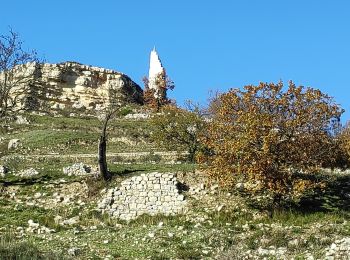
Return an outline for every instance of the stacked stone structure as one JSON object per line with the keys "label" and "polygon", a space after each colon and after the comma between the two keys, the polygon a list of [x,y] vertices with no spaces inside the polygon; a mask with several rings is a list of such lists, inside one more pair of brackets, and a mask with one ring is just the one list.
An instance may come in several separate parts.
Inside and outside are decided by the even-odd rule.
{"label": "stacked stone structure", "polygon": [[108,190],[106,195],[98,204],[98,209],[108,213],[114,217],[124,220],[129,220],[134,219],[141,215],[145,214],[154,215],[158,214],[171,215],[182,213],[186,210],[186,203],[184,195],[180,194],[177,184],[178,184],[175,174],[171,173],[161,173],[155,172],[147,174],[138,175],[123,181],[119,187]]}
{"label": "stacked stone structure", "polygon": [[70,166],[64,167],[63,169],[63,173],[69,176],[81,176],[88,175],[93,173],[91,167],[80,162],[81,163],[76,163]]}

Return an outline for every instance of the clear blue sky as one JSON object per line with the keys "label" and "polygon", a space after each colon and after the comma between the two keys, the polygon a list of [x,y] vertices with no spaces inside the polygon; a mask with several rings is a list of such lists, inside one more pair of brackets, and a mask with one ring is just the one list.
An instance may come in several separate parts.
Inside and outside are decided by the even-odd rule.
{"label": "clear blue sky", "polygon": [[221,0],[212,1],[204,0],[184,0],[170,1],[160,0],[88,1],[70,0],[50,1],[46,0],[26,1],[12,0],[1,3],[0,34],[7,34],[9,25],[22,36],[26,47],[35,49],[49,62],[74,61],[114,69],[128,75],[141,86],[141,78],[148,73],[149,52],[155,45],[170,77],[175,81],[176,89],[169,95],[181,104],[187,99],[205,103],[210,90],[224,91],[232,87],[240,87],[247,84],[257,84],[261,81],[272,82],[293,80],[297,84],[318,88],[332,96],[347,110],[342,120],[350,120],[350,0],[255,0]]}

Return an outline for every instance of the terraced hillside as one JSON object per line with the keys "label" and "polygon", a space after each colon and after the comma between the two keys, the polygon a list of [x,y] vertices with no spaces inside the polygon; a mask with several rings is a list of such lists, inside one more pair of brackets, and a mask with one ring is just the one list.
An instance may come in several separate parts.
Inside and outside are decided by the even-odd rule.
{"label": "terraced hillside", "polygon": [[[328,185],[326,190],[308,194],[300,201],[287,210],[277,210],[271,215],[264,205],[269,203],[269,198],[262,194],[252,197],[245,193],[243,185],[231,190],[222,190],[214,183],[209,183],[197,165],[187,163],[180,155],[155,146],[150,139],[152,127],[148,120],[127,119],[122,115],[111,122],[109,128],[108,161],[114,179],[109,183],[102,182],[94,173],[97,162],[97,143],[101,123],[95,117],[53,117],[45,115],[23,114],[30,124],[19,124],[14,121],[1,123],[0,141],[0,164],[7,170],[0,174],[0,259],[264,259],[342,259],[350,257],[350,228],[349,217],[350,175],[345,172],[325,172],[320,176]],[[120,220],[99,209],[98,205],[117,187],[125,187],[121,183],[129,183],[132,177],[148,176],[152,172],[158,172],[160,177],[167,173],[177,174],[177,192],[183,196],[186,206],[185,212],[174,215],[143,215],[130,221]],[[8,142],[13,139],[19,139],[20,145],[16,148],[8,149]],[[90,167],[88,172],[79,164]]]}

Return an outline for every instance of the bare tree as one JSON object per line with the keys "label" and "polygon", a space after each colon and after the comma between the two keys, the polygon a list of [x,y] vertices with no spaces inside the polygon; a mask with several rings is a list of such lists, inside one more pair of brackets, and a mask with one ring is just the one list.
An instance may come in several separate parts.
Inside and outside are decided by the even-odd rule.
{"label": "bare tree", "polygon": [[108,90],[108,95],[103,97],[102,96],[103,104],[108,104],[103,111],[100,111],[102,116],[102,120],[103,124],[102,125],[101,134],[99,139],[98,152],[98,158],[99,172],[101,177],[106,181],[110,181],[112,177],[111,173],[108,171],[107,158],[106,154],[107,150],[108,135],[107,131],[109,122],[118,115],[123,105],[133,102],[135,95],[137,95],[137,91],[134,89],[132,93],[130,92],[127,96],[126,94],[125,100],[121,100],[118,97],[118,90],[111,87]]}
{"label": "bare tree", "polygon": [[100,112],[100,119],[102,119],[102,125],[101,134],[99,139],[98,152],[98,158],[99,172],[101,177],[106,181],[110,181],[112,177],[111,173],[108,171],[107,158],[106,154],[107,152],[108,132],[107,134],[108,126],[109,122],[114,118],[121,108],[121,104],[117,102],[118,100],[117,95],[117,91],[112,88],[108,88],[108,95],[103,97],[102,98],[104,104],[107,104],[105,108]]}
{"label": "bare tree", "polygon": [[106,156],[107,144],[107,137],[108,139],[107,129],[109,121],[111,120],[117,111],[117,109],[109,109],[105,115],[105,117],[103,121],[103,124],[101,134],[99,139],[98,152],[98,160],[99,170],[100,174],[105,181],[107,181],[111,180],[111,174],[108,170],[107,160]]}
{"label": "bare tree", "polygon": [[7,35],[0,35],[0,118],[13,111],[16,106],[20,97],[27,92],[30,91],[30,86],[32,83],[33,76],[30,70],[33,66],[32,62],[38,62],[37,53],[33,50],[29,52],[24,51],[22,47],[23,42],[20,39],[18,34],[10,29],[9,34]]}

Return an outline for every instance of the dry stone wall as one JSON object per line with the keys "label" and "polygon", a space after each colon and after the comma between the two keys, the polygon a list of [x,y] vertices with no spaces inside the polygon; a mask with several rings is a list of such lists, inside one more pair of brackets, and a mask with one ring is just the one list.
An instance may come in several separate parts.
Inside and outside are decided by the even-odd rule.
{"label": "dry stone wall", "polygon": [[182,213],[186,210],[186,201],[184,197],[180,192],[177,186],[178,182],[175,173],[162,173],[154,172],[147,174],[142,174],[123,181],[120,186],[112,189],[109,189],[103,199],[98,204],[98,209],[108,213],[114,217],[124,220],[129,220],[134,219],[141,215],[145,214],[154,215],[158,214],[171,215]]}
{"label": "dry stone wall", "polygon": [[30,169],[26,169],[19,172],[15,174],[16,176],[23,177],[31,177],[39,174],[39,173],[36,169],[32,168],[28,168]]}

